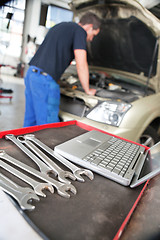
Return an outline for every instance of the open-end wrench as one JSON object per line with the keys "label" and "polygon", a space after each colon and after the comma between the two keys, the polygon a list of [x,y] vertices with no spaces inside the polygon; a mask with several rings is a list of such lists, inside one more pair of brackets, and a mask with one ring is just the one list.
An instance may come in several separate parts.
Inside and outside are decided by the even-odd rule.
{"label": "open-end wrench", "polygon": [[91,171],[87,169],[80,168],[75,165],[60,155],[58,154],[53,150],[36,138],[34,134],[28,134],[24,136],[24,138],[30,140],[39,146],[44,150],[63,164],[71,170],[78,181],[84,182],[85,181],[82,177],[81,174],[83,174],[89,177],[89,179],[93,180],[94,179],[94,175],[93,175],[92,171]]}
{"label": "open-end wrench", "polygon": [[13,134],[9,134],[4,137],[8,140],[10,140],[15,144],[26,154],[37,164],[41,172],[46,173],[44,174],[48,175],[48,173],[53,173],[53,170],[43,162],[34,154],[19,141],[16,138]]}
{"label": "open-end wrench", "polygon": [[26,182],[33,187],[34,190],[37,195],[44,197],[46,197],[46,195],[41,191],[44,189],[48,189],[52,194],[54,191],[54,190],[51,184],[47,183],[42,183],[35,180],[24,174],[13,167],[6,163],[1,160],[0,161],[0,167],[4,168],[6,170],[17,177]]}
{"label": "open-end wrench", "polygon": [[1,173],[0,174],[0,188],[5,192],[12,196],[19,204],[22,210],[32,210],[36,207],[28,203],[28,201],[33,199],[37,201],[41,200],[39,198],[31,188],[25,187],[25,188],[18,185],[14,182],[12,181]]}
{"label": "open-end wrench", "polygon": [[18,139],[21,143],[27,144],[25,145],[29,148],[40,158],[54,171],[57,176],[59,181],[70,184],[71,182],[65,178],[67,177],[73,180],[76,180],[75,176],[70,172],[69,171],[65,171],[62,169],[55,163],[45,154],[37,147],[30,141],[26,139],[22,136],[18,136],[17,140]]}
{"label": "open-end wrench", "polygon": [[74,175],[78,181],[82,182],[86,181],[82,178],[81,174],[83,174],[87,176],[87,178],[88,176],[90,180],[93,180],[94,179],[94,175],[93,175],[92,171],[91,171],[87,169],[80,168],[75,165],[59,154],[57,152],[53,151],[54,152],[54,156],[62,163],[70,169],[71,169]]}
{"label": "open-end wrench", "polygon": [[62,183],[58,181],[57,181],[43,173],[25,164],[10,156],[3,150],[0,150],[0,158],[9,162],[16,166],[17,166],[22,169],[35,176],[47,182],[52,184],[57,190],[58,194],[64,197],[68,198],[71,196],[65,191],[70,191],[75,194],[77,193],[76,189],[72,184],[68,184]]}

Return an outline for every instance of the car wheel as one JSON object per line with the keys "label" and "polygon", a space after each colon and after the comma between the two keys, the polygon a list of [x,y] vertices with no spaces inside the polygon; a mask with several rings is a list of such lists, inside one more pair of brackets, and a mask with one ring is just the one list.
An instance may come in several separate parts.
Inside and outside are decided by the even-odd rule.
{"label": "car wheel", "polygon": [[148,147],[152,147],[153,145],[159,141],[159,137],[157,133],[153,127],[149,126],[144,132],[141,136],[139,142],[139,143]]}

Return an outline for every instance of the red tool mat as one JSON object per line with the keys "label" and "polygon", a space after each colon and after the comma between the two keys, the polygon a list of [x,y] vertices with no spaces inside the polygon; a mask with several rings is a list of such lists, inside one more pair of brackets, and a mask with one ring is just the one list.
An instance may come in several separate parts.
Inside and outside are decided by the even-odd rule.
{"label": "red tool mat", "polygon": [[[97,174],[94,174],[95,178],[92,181],[88,178],[82,175],[85,179],[84,183],[76,181],[72,181],[72,184],[76,187],[77,191],[76,195],[68,191],[71,197],[67,199],[57,194],[56,190],[53,194],[46,190],[44,190],[47,198],[40,197],[40,202],[32,202],[35,206],[34,211],[25,211],[23,216],[27,216],[27,219],[35,225],[46,238],[56,240],[99,240],[118,239],[120,236],[129,218],[137,204],[145,188],[144,184],[134,189],[130,189],[129,187],[125,187]],[[70,125],[69,124],[58,127],[45,128],[40,130],[33,128],[27,128],[17,131],[10,131],[5,133],[23,134],[34,131],[35,136],[41,141],[52,148],[56,145],[86,132],[88,127],[83,128],[74,123]],[[32,161],[13,143],[3,138],[0,141],[0,149],[4,149],[11,156],[29,165],[38,169]],[[58,164],[65,169],[65,167],[56,162]],[[1,137],[5,134],[2,131]],[[90,126],[87,130],[91,130]]]}

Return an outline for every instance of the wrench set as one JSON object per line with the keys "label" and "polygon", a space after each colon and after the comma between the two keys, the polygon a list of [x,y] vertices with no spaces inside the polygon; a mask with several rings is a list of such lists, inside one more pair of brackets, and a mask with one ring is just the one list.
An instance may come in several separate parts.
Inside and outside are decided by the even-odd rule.
{"label": "wrench set", "polygon": [[[73,164],[63,157],[56,153],[50,148],[39,140],[32,134],[28,134],[23,136],[19,136],[16,138],[13,134],[9,134],[5,136],[5,140],[10,140],[28,156],[33,161],[34,161],[39,168],[39,171],[14,158],[7,154],[4,150],[0,150],[0,168],[4,169],[13,175],[30,185],[30,187],[23,187],[17,184],[6,176],[0,172],[0,188],[7,193],[13,197],[18,203],[22,210],[31,210],[35,209],[35,206],[31,204],[32,200],[38,201],[41,199],[37,196],[46,197],[46,194],[42,193],[45,188],[53,194],[55,189],[59,195],[66,198],[70,198],[70,194],[66,191],[70,191],[74,194],[78,193],[76,189],[72,184],[70,180],[77,180],[81,182],[85,181],[81,175],[85,175],[91,180],[93,180],[94,176],[90,170],[80,168]],[[62,164],[72,171],[72,172],[64,170],[57,164],[54,162],[53,158],[57,160]],[[43,182],[38,181],[31,177],[30,177],[23,172],[26,172],[35,177],[42,180]],[[49,173],[53,173],[57,179],[57,180],[49,176]],[[22,172],[17,169],[17,167],[23,170]],[[52,157],[48,157],[49,154]]]}

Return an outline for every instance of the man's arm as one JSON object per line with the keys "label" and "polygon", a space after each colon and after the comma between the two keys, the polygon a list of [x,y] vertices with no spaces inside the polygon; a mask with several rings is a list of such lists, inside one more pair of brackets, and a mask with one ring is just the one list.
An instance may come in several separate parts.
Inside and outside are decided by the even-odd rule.
{"label": "man's arm", "polygon": [[86,50],[80,49],[76,49],[75,51],[74,49],[74,53],[76,62],[77,71],[79,79],[84,90],[88,95],[95,95],[96,91],[96,89],[90,89],[89,86],[89,72],[87,60],[87,54]]}

